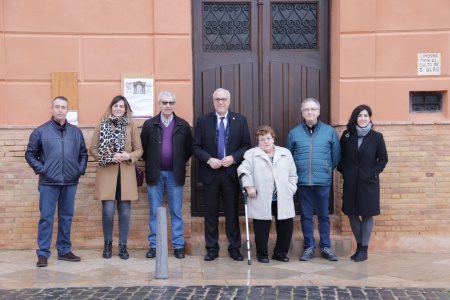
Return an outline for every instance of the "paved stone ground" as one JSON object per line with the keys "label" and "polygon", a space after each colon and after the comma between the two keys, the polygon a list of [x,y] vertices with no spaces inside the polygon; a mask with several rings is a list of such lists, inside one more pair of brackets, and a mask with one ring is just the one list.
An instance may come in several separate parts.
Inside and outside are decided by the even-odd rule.
{"label": "paved stone ground", "polygon": [[337,287],[331,286],[327,287],[305,286],[300,287],[288,286],[191,286],[184,287],[164,286],[137,286],[135,287],[126,287],[62,288],[36,289],[20,289],[0,290],[0,299],[118,299],[123,300],[127,299],[176,300],[188,299],[193,300],[206,299],[210,300],[215,299],[219,300],[232,299],[268,299],[272,300],[279,299],[376,299],[388,300],[393,299],[415,299],[450,299],[450,289],[420,288],[403,288],[347,287]]}

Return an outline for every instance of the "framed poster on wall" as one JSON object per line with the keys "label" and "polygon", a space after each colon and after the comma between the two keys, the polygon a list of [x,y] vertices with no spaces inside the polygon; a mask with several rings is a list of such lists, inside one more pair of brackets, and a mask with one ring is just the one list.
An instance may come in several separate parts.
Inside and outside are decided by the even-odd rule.
{"label": "framed poster on wall", "polygon": [[154,86],[154,73],[145,73],[141,74],[135,73],[123,73],[122,76],[122,95],[126,97],[133,111],[133,118],[140,118],[145,119],[153,117],[155,108],[154,103],[154,95],[155,91]]}

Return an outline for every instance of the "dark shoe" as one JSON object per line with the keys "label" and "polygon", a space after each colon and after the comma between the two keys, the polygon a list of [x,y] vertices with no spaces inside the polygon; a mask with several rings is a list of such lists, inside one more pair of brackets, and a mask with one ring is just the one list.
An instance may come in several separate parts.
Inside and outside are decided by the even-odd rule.
{"label": "dark shoe", "polygon": [[174,255],[177,259],[181,259],[185,258],[185,253],[183,248],[179,248],[181,249],[174,249]]}
{"label": "dark shoe", "polygon": [[44,256],[40,255],[39,257],[38,255],[38,260],[36,266],[39,267],[47,267],[48,263],[47,262],[47,258]]}
{"label": "dark shoe", "polygon": [[359,262],[364,261],[368,259],[368,251],[366,250],[360,250],[356,256],[355,256],[354,260],[355,262]]}
{"label": "dark shoe", "polygon": [[205,261],[212,261],[216,258],[218,257],[218,252],[215,250],[208,250],[207,254],[204,258]]}
{"label": "dark shoe", "polygon": [[357,243],[357,248],[355,253],[351,256],[350,257],[351,260],[354,260],[356,255],[357,255],[360,250],[362,245],[361,243]]}
{"label": "dark shoe", "polygon": [[321,256],[326,259],[330,261],[338,261],[338,257],[334,254],[330,248],[326,247],[321,250]]}
{"label": "dark shoe", "polygon": [[229,253],[231,258],[236,261],[243,261],[243,257],[240,252],[239,249],[232,249],[234,250],[230,250]]}
{"label": "dark shoe", "polygon": [[300,261],[308,261],[313,258],[314,258],[315,252],[315,248],[313,247],[309,247],[304,250],[304,252],[299,258]]}
{"label": "dark shoe", "polygon": [[126,244],[119,244],[119,257],[122,259],[128,259],[129,257],[129,253],[127,252],[127,248]]}
{"label": "dark shoe", "polygon": [[364,261],[368,259],[368,246],[361,246],[361,248],[358,253],[355,257],[354,260],[355,262],[359,262]]}
{"label": "dark shoe", "polygon": [[156,249],[154,248],[150,248],[148,252],[146,254],[146,258],[155,258],[156,256]]}
{"label": "dark shoe", "polygon": [[289,258],[285,255],[287,254],[281,253],[274,253],[272,257],[272,259],[273,259],[283,262],[288,262],[289,260]]}
{"label": "dark shoe", "polygon": [[258,255],[257,258],[258,262],[263,263],[268,263],[269,261],[268,256],[264,255]]}
{"label": "dark shoe", "polygon": [[104,245],[103,255],[102,253],[103,258],[108,259],[112,257],[112,242],[105,242]]}
{"label": "dark shoe", "polygon": [[81,258],[75,255],[71,252],[69,252],[64,255],[60,256],[58,256],[58,260],[61,260],[73,262],[77,262],[81,260]]}

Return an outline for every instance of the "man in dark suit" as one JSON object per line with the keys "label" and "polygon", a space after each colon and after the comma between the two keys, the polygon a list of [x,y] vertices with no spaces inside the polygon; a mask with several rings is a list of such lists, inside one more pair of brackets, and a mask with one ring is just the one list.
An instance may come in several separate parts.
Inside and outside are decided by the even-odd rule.
{"label": "man in dark suit", "polygon": [[239,250],[241,243],[241,238],[239,226],[238,206],[239,184],[237,174],[237,168],[243,159],[244,152],[251,148],[251,143],[247,121],[245,116],[229,111],[230,99],[230,94],[228,90],[219,87],[213,94],[215,112],[204,115],[197,119],[194,135],[193,154],[199,159],[199,181],[203,183],[205,203],[205,240],[207,252],[205,261],[211,261],[218,257],[219,246],[218,241],[218,224],[220,195],[222,197],[226,223],[226,233],[229,244],[228,250],[232,259],[242,262],[243,258]]}

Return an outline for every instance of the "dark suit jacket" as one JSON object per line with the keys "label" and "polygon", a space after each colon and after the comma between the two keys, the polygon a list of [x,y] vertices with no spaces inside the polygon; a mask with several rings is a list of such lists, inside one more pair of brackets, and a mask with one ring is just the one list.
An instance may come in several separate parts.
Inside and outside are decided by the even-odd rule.
{"label": "dark suit jacket", "polygon": [[[216,172],[217,170],[211,168],[207,163],[210,157],[217,158],[217,144],[215,111],[199,117],[197,120],[194,133],[193,150],[193,154],[199,159],[199,174],[198,178],[200,182],[207,184],[211,183],[215,178]],[[246,151],[252,147],[249,132],[247,121],[245,116],[229,111],[228,112],[229,116],[228,121],[229,131],[226,150],[226,155],[232,155],[236,163],[228,167],[228,173],[235,182],[238,182],[237,172],[237,168],[243,160],[243,156]]]}

